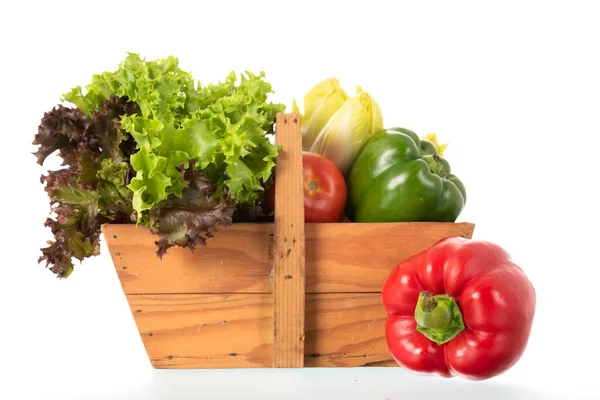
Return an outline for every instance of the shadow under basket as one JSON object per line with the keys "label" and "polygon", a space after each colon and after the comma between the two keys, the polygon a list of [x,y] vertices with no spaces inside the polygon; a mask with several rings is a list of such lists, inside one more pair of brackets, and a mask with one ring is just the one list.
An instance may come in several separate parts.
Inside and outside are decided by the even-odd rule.
{"label": "shadow under basket", "polygon": [[151,363],[156,368],[240,368],[397,366],[388,350],[385,337],[386,314],[382,304],[381,289],[390,271],[401,261],[426,249],[442,238],[457,236],[471,238],[475,226],[469,223],[410,222],[404,223],[303,223],[301,147],[299,118],[294,114],[278,114],[276,141],[284,146],[277,163],[278,182],[286,182],[276,187],[275,223],[237,223],[217,231],[206,247],[198,247],[195,251],[174,247],[160,260],[156,254],[155,236],[143,226],[104,224],[102,231],[135,321]]}

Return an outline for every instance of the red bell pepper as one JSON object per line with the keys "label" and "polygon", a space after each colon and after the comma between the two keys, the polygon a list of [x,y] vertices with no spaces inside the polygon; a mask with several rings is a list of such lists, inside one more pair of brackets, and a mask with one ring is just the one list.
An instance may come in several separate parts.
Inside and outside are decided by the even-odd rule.
{"label": "red bell pepper", "polygon": [[447,238],[436,243],[428,249],[405,260],[396,266],[385,281],[382,295],[388,318],[386,322],[386,340],[393,358],[403,367],[422,374],[431,374],[446,377],[458,376],[471,380],[483,380],[501,374],[513,366],[521,357],[529,340],[536,304],[536,296],[534,288],[520,267],[513,263],[505,250],[492,243],[461,238]]}

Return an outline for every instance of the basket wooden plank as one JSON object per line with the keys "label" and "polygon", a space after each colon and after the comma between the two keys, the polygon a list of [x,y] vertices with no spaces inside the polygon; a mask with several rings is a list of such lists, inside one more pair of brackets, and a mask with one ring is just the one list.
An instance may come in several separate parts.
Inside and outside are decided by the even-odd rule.
{"label": "basket wooden plank", "polygon": [[323,293],[334,292],[380,292],[383,284],[392,269],[401,261],[426,249],[442,238],[456,236],[471,238],[475,225],[468,223],[333,223],[331,224],[308,224],[306,230],[307,292]]}
{"label": "basket wooden plank", "polygon": [[342,367],[365,366],[391,360],[384,335],[386,316],[380,294],[323,293],[307,295],[306,314],[306,332],[305,367]]}
{"label": "basket wooden plank", "polygon": [[276,121],[276,142],[283,147],[277,158],[276,173],[274,239],[274,252],[272,256],[274,266],[273,293],[274,302],[273,329],[273,367],[286,368],[298,368],[304,365],[305,279],[305,255],[302,147],[302,137],[299,115],[278,113]]}
{"label": "basket wooden plank", "polygon": [[[220,295],[196,294],[164,294],[160,295],[128,295],[127,299],[149,357],[155,368],[264,368],[272,366],[273,335],[273,296],[268,294],[242,294]],[[384,336],[385,312],[381,304],[381,295],[368,293],[354,294],[306,294],[306,338],[304,358],[304,367],[396,366],[387,349]]]}
{"label": "basket wooden plank", "polygon": [[273,303],[271,294],[244,294],[222,295],[184,294],[164,295],[128,295],[127,299],[151,363],[156,368],[244,368],[271,367],[272,362],[273,338],[272,332],[273,320]]}
{"label": "basket wooden plank", "polygon": [[[239,223],[227,228],[221,228],[204,248],[199,248],[193,253],[186,249],[171,248],[161,261],[156,255],[155,236],[142,226],[128,225],[103,225],[103,232],[125,294],[173,293],[272,293],[271,269],[270,258],[273,252],[273,224],[246,224]],[[306,293],[346,292],[377,292],[390,271],[398,262],[428,247],[441,238],[455,236],[472,237],[474,225],[470,223],[398,223],[370,224],[341,223],[337,224],[305,224],[306,275]]]}
{"label": "basket wooden plank", "polygon": [[143,226],[109,224],[101,227],[125,294],[171,293],[272,293],[270,255],[272,247],[273,224],[235,224],[227,228],[222,228],[217,231],[206,247],[199,247],[193,253],[187,249],[172,247],[160,260],[156,254],[156,236]]}

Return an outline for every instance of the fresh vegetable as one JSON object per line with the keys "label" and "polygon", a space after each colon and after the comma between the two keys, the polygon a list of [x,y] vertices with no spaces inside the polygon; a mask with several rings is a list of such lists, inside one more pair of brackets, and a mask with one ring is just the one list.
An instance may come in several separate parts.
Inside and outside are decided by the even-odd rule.
{"label": "fresh vegetable", "polygon": [[383,303],[387,311],[386,338],[389,349],[394,359],[403,367],[419,373],[439,375],[445,377],[458,376],[472,380],[484,380],[498,375],[508,370],[520,359],[528,343],[536,306],[536,296],[534,288],[520,267],[515,264],[505,250],[492,243],[456,237],[441,240],[428,249],[405,260],[393,269],[383,286]]}
{"label": "fresh vegetable", "polygon": [[[376,132],[383,129],[383,117],[379,106],[371,96],[358,87],[355,96],[351,97],[341,88],[337,79],[332,78],[323,81],[314,86],[304,97],[304,114],[302,118],[302,146],[305,151],[320,154],[333,161],[344,177],[346,177],[356,158],[370,137]],[[301,113],[294,99],[292,112]]]}
{"label": "fresh vegetable", "polygon": [[194,81],[191,74],[180,69],[176,57],[147,61],[136,54],[129,54],[116,71],[94,75],[85,92],[78,86],[63,96],[74,108],[60,105],[44,116],[34,141],[39,147],[36,153],[40,164],[56,149],[67,167],[41,178],[58,218],[46,222],[55,237],[41,257],[59,277],[68,277],[73,268],[72,257],[81,259],[98,253],[101,223],[143,223],[158,235],[158,255],[164,254],[168,248],[175,245],[193,249],[198,244],[205,244],[205,239],[218,224],[229,225],[236,207],[255,207],[272,181],[271,176],[279,148],[270,142],[268,135],[272,133],[276,114],[285,110],[284,105],[266,102],[272,86],[264,80],[264,74],[256,75],[246,71],[239,82],[233,71],[223,82],[202,86]]}
{"label": "fresh vegetable", "polygon": [[[342,215],[346,201],[347,195],[347,188],[343,177],[335,165],[325,157],[314,153],[307,152],[303,152],[304,215],[306,222],[335,222],[339,221]],[[266,206],[267,214],[275,210],[275,183],[266,191]]]}
{"label": "fresh vegetable", "polygon": [[373,134],[383,129],[383,118],[380,108],[371,95],[357,88],[357,94],[349,99],[340,107],[323,128],[310,148],[311,152],[323,155],[334,162],[344,177],[348,175],[357,157]]}
{"label": "fresh vegetable", "polygon": [[348,195],[346,214],[350,220],[360,222],[400,222],[423,221],[454,222],[466,204],[466,193],[464,185],[451,171],[450,164],[438,154],[434,144],[425,139],[421,140],[414,132],[403,128],[393,128],[378,132],[369,141],[358,157],[347,179]]}
{"label": "fresh vegetable", "polygon": [[[328,121],[343,104],[349,99],[348,95],[340,85],[338,79],[330,78],[316,84],[304,97],[304,113],[302,116],[302,142],[303,150],[308,151],[321,131]],[[294,98],[292,108],[292,112],[302,114]]]}
{"label": "fresh vegetable", "polygon": [[60,277],[68,277],[73,269],[72,257],[80,260],[99,253],[100,224],[105,223],[129,223],[133,212],[131,191],[125,186],[133,171],[128,161],[135,150],[134,142],[123,135],[118,122],[121,116],[139,112],[138,106],[134,103],[112,96],[88,116],[78,109],[73,109],[60,105],[44,115],[33,143],[40,146],[36,154],[39,164],[43,164],[46,158],[57,150],[65,168],[49,172],[47,176],[42,176],[41,181],[45,186],[56,219],[48,218],[44,224],[51,229],[54,238],[42,252],[40,260],[51,266],[50,270]]}

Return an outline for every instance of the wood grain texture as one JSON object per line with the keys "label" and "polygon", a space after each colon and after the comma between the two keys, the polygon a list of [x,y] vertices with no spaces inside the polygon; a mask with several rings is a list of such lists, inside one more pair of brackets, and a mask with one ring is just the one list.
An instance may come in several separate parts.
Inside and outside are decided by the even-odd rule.
{"label": "wood grain texture", "polygon": [[273,262],[274,266],[273,293],[273,368],[298,368],[304,366],[305,316],[305,259],[303,170],[302,159],[302,135],[299,115],[278,113],[276,121],[276,144],[283,146],[277,158],[276,172],[274,232],[274,245]]}
{"label": "wood grain texture", "polygon": [[240,294],[228,295],[174,294],[172,295],[127,295],[128,302],[152,365],[156,368],[243,368],[272,367],[272,349],[273,303],[271,294]]}
{"label": "wood grain texture", "polygon": [[172,293],[272,293],[272,283],[269,277],[272,269],[270,258],[273,228],[272,224],[235,224],[227,228],[220,228],[208,242],[207,247],[198,247],[194,252],[176,247],[171,248],[160,260],[156,254],[156,236],[143,226],[127,225],[103,225],[102,230],[125,294]]}
{"label": "wood grain texture", "polygon": [[345,293],[337,294],[317,294],[307,295],[306,314],[306,367],[341,367],[364,366],[392,360],[387,348],[385,336],[385,328],[386,314],[382,304],[381,295],[377,293],[369,294],[364,293],[358,294]]}
{"label": "wood grain texture", "polygon": [[[128,295],[127,299],[150,360],[155,368],[267,368],[272,366],[273,334],[273,296],[268,294],[243,294],[221,295],[191,294],[164,294],[160,295]],[[306,294],[306,337],[304,363],[305,367],[397,366],[387,351],[384,334],[385,312],[381,304],[381,294]]]}
{"label": "wood grain texture", "polygon": [[[102,230],[125,294],[172,293],[272,293],[273,286],[270,276],[272,268],[270,258],[273,252],[273,224],[235,224],[230,227],[220,229],[204,248],[199,248],[193,253],[186,249],[171,248],[162,261],[156,257],[155,237],[144,227],[132,225],[103,225]],[[472,237],[474,225],[470,223],[405,223],[365,224],[342,223],[338,224],[305,224],[305,243],[306,293],[346,292],[377,292],[391,269],[402,260],[425,249],[441,238],[455,236]]]}
{"label": "wood grain texture", "polygon": [[442,238],[456,236],[471,238],[475,225],[468,223],[332,223],[330,224],[308,224],[306,240],[307,292],[321,293],[336,292],[378,292],[392,269],[401,261],[426,249]]}

